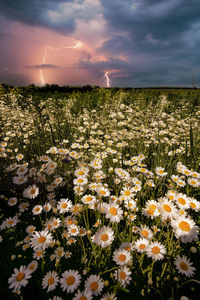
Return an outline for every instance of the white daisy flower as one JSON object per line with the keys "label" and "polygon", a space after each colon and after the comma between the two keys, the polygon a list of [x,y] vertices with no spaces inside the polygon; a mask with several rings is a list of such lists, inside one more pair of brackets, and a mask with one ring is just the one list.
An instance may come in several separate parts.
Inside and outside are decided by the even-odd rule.
{"label": "white daisy flower", "polygon": [[28,268],[31,272],[32,274],[38,267],[38,262],[34,260],[30,263],[29,264],[27,267],[27,270]]}
{"label": "white daisy flower", "polygon": [[126,266],[124,266],[122,267],[114,272],[114,277],[116,281],[120,282],[123,287],[126,287],[130,282],[132,280],[131,273],[130,269]]}
{"label": "white daisy flower", "polygon": [[104,205],[104,209],[106,216],[105,216],[108,220],[109,218],[111,222],[115,222],[119,223],[121,219],[123,214],[123,210],[119,207],[120,206],[116,204],[111,202],[112,203],[107,204],[106,202]]}
{"label": "white daisy flower", "polygon": [[60,199],[60,200],[57,205],[57,208],[61,214],[68,212],[69,212],[72,206],[72,201],[68,199]]}
{"label": "white daisy flower", "polygon": [[32,211],[33,215],[37,215],[41,214],[41,213],[43,209],[44,208],[40,205],[37,205],[33,207]]}
{"label": "white daisy flower", "polygon": [[139,231],[140,236],[141,238],[145,238],[150,240],[153,236],[153,232],[149,229],[150,228],[145,225],[142,225]]}
{"label": "white daisy flower", "polygon": [[33,234],[30,243],[31,247],[35,250],[44,250],[49,247],[52,243],[53,241],[53,237],[51,233],[50,234],[48,230],[43,230],[45,231],[39,231],[41,232],[35,231]]}
{"label": "white daisy flower", "polygon": [[102,247],[103,248],[107,247],[111,245],[114,239],[114,234],[113,230],[109,227],[103,226],[105,227],[100,228],[95,234],[93,238],[93,242],[98,245]]}
{"label": "white daisy flower", "polygon": [[82,291],[82,292],[79,290],[78,290],[75,295],[72,299],[73,300],[92,300],[93,297],[91,291],[87,290]]}
{"label": "white daisy flower", "polygon": [[67,290],[67,293],[73,293],[78,287],[81,281],[81,276],[78,271],[69,269],[71,270],[66,271],[62,274],[62,278],[60,280],[61,287],[63,291]]}
{"label": "white daisy flower", "polygon": [[164,258],[164,254],[166,254],[166,248],[161,243],[157,242],[152,242],[147,248],[147,256],[152,258],[153,259],[157,261],[158,260],[162,260]]}
{"label": "white daisy flower", "polygon": [[174,264],[175,264],[176,267],[179,272],[180,273],[186,275],[188,277],[192,277],[194,274],[196,269],[194,268],[196,267],[193,267],[191,262],[190,261],[186,256],[181,256],[183,257],[178,256],[175,260]]}
{"label": "white daisy flower", "polygon": [[131,258],[131,255],[129,251],[118,249],[119,250],[115,250],[113,254],[113,260],[119,265],[124,266],[122,265],[126,265],[130,262]]}
{"label": "white daisy flower", "polygon": [[25,287],[28,283],[28,279],[32,278],[31,277],[31,270],[30,270],[25,266],[21,265],[23,266],[20,266],[19,270],[15,268],[14,271],[14,272],[10,278],[8,279],[9,287],[9,288],[14,290],[15,291],[20,290],[22,286]]}
{"label": "white daisy flower", "polygon": [[81,199],[81,200],[83,203],[84,204],[88,204],[89,205],[93,204],[97,201],[96,197],[90,194],[86,195],[84,195]]}
{"label": "white daisy flower", "polygon": [[184,216],[178,216],[176,219],[171,222],[173,229],[175,233],[176,238],[178,239],[180,238],[183,243],[191,242],[197,239],[198,238],[198,234],[199,228],[192,219],[188,218],[187,218]]}
{"label": "white daisy flower", "polygon": [[46,289],[47,287],[47,292],[49,292],[55,290],[56,287],[59,281],[58,273],[54,271],[49,271],[44,277],[42,281],[42,285],[43,289]]}
{"label": "white daisy flower", "polygon": [[92,294],[96,296],[100,295],[104,287],[104,283],[100,276],[96,275],[90,275],[85,282],[85,290],[89,290]]}
{"label": "white daisy flower", "polygon": [[135,243],[134,248],[135,248],[137,252],[141,253],[146,252],[147,248],[149,244],[149,240],[144,238],[142,238],[138,239]]}
{"label": "white daisy flower", "polygon": [[33,186],[30,186],[23,191],[23,196],[26,198],[33,199],[37,197],[39,193],[39,188],[35,185],[31,185]]}

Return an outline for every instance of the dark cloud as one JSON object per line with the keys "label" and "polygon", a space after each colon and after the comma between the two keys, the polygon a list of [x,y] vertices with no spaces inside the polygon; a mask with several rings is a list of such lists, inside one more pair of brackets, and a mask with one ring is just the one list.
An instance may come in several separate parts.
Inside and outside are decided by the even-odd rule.
{"label": "dark cloud", "polygon": [[35,65],[25,66],[26,68],[35,69],[56,69],[61,68],[63,67],[51,64],[42,64],[38,65]]}
{"label": "dark cloud", "polygon": [[[0,0],[0,15],[5,17],[11,20],[19,21],[19,22],[33,26],[39,26],[52,29],[58,31],[62,33],[68,33],[72,32],[75,28],[75,20],[73,17],[68,20],[67,19],[63,25],[63,23],[59,24],[55,24],[50,21],[47,14],[48,10],[56,10],[59,4],[63,3],[63,0],[55,0],[57,1],[51,0],[19,0],[15,1],[11,0]],[[73,0],[66,0],[64,2],[70,2]]]}

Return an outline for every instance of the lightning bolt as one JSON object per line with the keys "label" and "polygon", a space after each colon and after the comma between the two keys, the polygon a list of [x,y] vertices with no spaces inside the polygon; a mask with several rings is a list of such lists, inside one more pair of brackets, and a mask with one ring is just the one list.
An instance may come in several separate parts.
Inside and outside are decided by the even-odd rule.
{"label": "lightning bolt", "polygon": [[[78,41],[75,45],[69,46],[65,46],[57,48],[53,48],[47,45],[45,45],[45,49],[44,54],[42,61],[42,64],[46,64],[47,54],[47,49],[51,50],[52,51],[57,51],[63,49],[73,49],[80,48],[82,46],[82,42]],[[43,86],[45,85],[45,81],[43,71],[44,70],[40,69],[40,77],[41,85]]]}
{"label": "lightning bolt", "polygon": [[107,87],[110,87],[110,80],[108,76],[108,72],[105,72],[104,76],[106,80]]}

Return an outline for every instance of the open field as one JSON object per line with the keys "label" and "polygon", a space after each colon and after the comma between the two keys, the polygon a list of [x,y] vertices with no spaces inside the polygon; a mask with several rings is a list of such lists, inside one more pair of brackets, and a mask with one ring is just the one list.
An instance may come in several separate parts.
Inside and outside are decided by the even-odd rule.
{"label": "open field", "polygon": [[199,299],[200,283],[200,243],[198,238],[200,221],[200,90],[123,90],[94,88],[88,91],[58,92],[47,92],[37,89],[6,89],[0,86],[0,241],[0,294],[2,299],[71,299],[76,300],[107,299],[181,299],[181,295],[193,299]]}

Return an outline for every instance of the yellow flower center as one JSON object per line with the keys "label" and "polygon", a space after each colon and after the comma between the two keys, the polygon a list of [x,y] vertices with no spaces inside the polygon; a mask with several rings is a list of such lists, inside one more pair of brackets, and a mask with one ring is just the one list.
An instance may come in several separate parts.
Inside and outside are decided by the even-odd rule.
{"label": "yellow flower center", "polygon": [[52,277],[51,276],[48,280],[48,284],[51,285],[54,283],[54,278]]}
{"label": "yellow flower center", "polygon": [[155,245],[152,249],[152,252],[155,254],[159,254],[160,252],[160,248],[156,246]]}
{"label": "yellow flower center", "polygon": [[181,262],[180,264],[180,268],[185,271],[189,270],[188,269],[188,265],[184,262]]}
{"label": "yellow flower center", "polygon": [[195,186],[196,182],[195,180],[191,180],[190,182],[193,186],[194,184]]}
{"label": "yellow flower center", "polygon": [[166,212],[171,212],[172,210],[170,206],[166,204],[165,205],[164,203],[163,208]]}
{"label": "yellow flower center", "polygon": [[128,190],[126,190],[124,194],[126,195],[124,196],[130,196],[131,192]]}
{"label": "yellow flower center", "polygon": [[105,233],[101,235],[101,240],[105,242],[106,241],[107,241],[109,237],[108,234]]}
{"label": "yellow flower center", "polygon": [[189,223],[185,221],[181,221],[178,225],[181,230],[184,231],[189,232],[190,231],[190,227]]}
{"label": "yellow flower center", "polygon": [[178,202],[183,205],[187,204],[186,203],[185,199],[181,197],[179,199],[178,197]]}
{"label": "yellow flower center", "polygon": [[73,285],[75,281],[75,277],[74,276],[70,276],[66,278],[66,283],[69,285]]}
{"label": "yellow flower center", "polygon": [[84,171],[80,171],[79,170],[78,175],[84,175]]}
{"label": "yellow flower center", "polygon": [[64,202],[62,205],[62,208],[66,208],[67,206],[66,202],[65,204]]}
{"label": "yellow flower center", "polygon": [[92,291],[96,291],[98,289],[98,285],[97,282],[92,282],[90,285],[90,287]]}
{"label": "yellow flower center", "polygon": [[150,207],[151,208],[149,209],[156,210],[156,205],[155,204],[151,204]]}
{"label": "yellow flower center", "polygon": [[190,202],[190,207],[192,208],[196,208],[196,204],[192,202]]}
{"label": "yellow flower center", "polygon": [[93,197],[90,196],[86,197],[85,201],[86,200],[88,202],[92,201],[92,198]]}
{"label": "yellow flower center", "polygon": [[144,244],[140,244],[139,247],[141,250],[145,249],[146,247],[146,245]]}
{"label": "yellow flower center", "polygon": [[142,230],[141,233],[144,237],[147,237],[149,234],[147,230]]}
{"label": "yellow flower center", "polygon": [[44,236],[40,236],[38,240],[38,243],[42,244],[43,243],[46,241],[46,237]]}
{"label": "yellow flower center", "polygon": [[125,261],[126,260],[126,256],[124,254],[120,254],[118,258],[120,262],[121,261]]}
{"label": "yellow flower center", "polygon": [[126,273],[123,271],[122,270],[119,274],[120,279],[124,280],[126,277]]}
{"label": "yellow flower center", "polygon": [[31,190],[31,195],[34,195],[36,191],[34,188],[32,189]]}
{"label": "yellow flower center", "polygon": [[22,281],[24,279],[25,275],[23,272],[20,272],[16,277],[17,282],[18,281]]}
{"label": "yellow flower center", "polygon": [[87,300],[86,296],[82,296],[78,299],[81,300]]}
{"label": "yellow flower center", "polygon": [[109,210],[110,214],[116,216],[117,214],[117,209],[115,207],[111,207]]}

